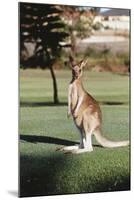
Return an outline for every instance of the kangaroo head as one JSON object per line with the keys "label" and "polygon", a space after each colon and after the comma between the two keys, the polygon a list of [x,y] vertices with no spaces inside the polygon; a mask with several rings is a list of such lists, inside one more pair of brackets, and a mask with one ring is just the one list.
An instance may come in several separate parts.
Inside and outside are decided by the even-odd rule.
{"label": "kangaroo head", "polygon": [[88,60],[85,61],[83,60],[77,64],[74,64],[74,62],[71,62],[72,75],[73,79],[78,79],[82,76],[83,72],[83,67],[86,65],[87,61]]}

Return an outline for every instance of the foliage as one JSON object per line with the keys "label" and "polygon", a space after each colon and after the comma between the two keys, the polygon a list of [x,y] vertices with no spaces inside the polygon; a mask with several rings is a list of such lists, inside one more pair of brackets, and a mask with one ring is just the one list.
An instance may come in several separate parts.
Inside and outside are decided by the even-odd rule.
{"label": "foliage", "polygon": [[91,35],[92,29],[92,25],[91,27],[92,23],[92,18],[91,17],[89,18],[82,16],[81,15],[78,22],[77,20],[75,27],[74,27],[76,31],[76,36],[82,39]]}
{"label": "foliage", "polygon": [[[84,52],[84,54],[85,56],[90,58],[89,61],[90,59],[90,64],[94,66],[98,65],[109,66],[116,66],[117,70],[118,68],[118,67],[122,66],[126,66],[126,68],[129,68],[130,64],[130,60],[129,53],[127,52],[111,52],[113,51],[109,48],[105,48],[99,49],[92,47],[87,47]],[[83,57],[80,55],[83,53],[79,53],[79,56]]]}
{"label": "foliage", "polygon": [[118,58],[123,62],[121,63],[127,66],[130,66],[130,58],[129,53],[119,53],[117,54]]}
{"label": "foliage", "polygon": [[45,5],[41,4],[27,3],[20,3],[20,44],[21,52],[24,48],[26,43],[31,43],[35,44],[35,47],[33,55],[28,61],[28,59],[24,60],[22,56],[21,63],[24,63],[25,67],[27,65],[31,65],[35,67],[39,66],[43,68],[47,66],[51,66],[54,62],[56,58],[59,54],[62,46],[61,43],[69,35],[64,31],[65,25],[61,19],[60,16],[62,12],[61,8],[57,6],[45,4]]}
{"label": "foliage", "polygon": [[95,22],[97,23],[93,24],[93,29],[97,31],[101,29],[103,26],[103,24],[99,22]]}
{"label": "foliage", "polygon": [[[97,9],[95,8],[91,8],[93,9],[89,9],[88,11],[89,12],[85,11],[80,12],[80,14],[79,21],[78,19],[74,28],[75,29],[77,33],[76,35],[82,39],[86,37],[92,36],[91,35],[93,30],[99,30],[101,27],[102,26],[101,23],[95,22],[97,23],[94,23],[94,19],[96,15],[99,10],[97,7]],[[87,13],[89,16],[86,16]],[[84,14],[85,12],[85,16]]]}
{"label": "foliage", "polygon": [[64,12],[63,16],[66,22],[68,31],[70,36],[72,56],[75,57],[76,55],[76,42],[77,38],[83,39],[82,38],[88,37],[92,34],[92,30],[93,30],[95,26],[94,21],[94,19],[96,15],[99,10],[98,8],[89,8],[89,7],[85,9],[85,7],[73,6],[63,6]]}

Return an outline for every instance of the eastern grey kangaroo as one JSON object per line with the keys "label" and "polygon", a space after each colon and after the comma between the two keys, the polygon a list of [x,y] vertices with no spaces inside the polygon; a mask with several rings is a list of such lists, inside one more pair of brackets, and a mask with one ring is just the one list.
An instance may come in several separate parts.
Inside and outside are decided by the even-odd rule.
{"label": "eastern grey kangaroo", "polygon": [[91,95],[86,92],[83,86],[81,78],[83,73],[83,68],[86,64],[86,62],[82,60],[79,64],[75,64],[74,65],[73,60],[70,59],[71,63],[72,73],[72,79],[69,85],[68,96],[68,117],[71,116],[73,117],[73,120],[80,134],[80,143],[79,145],[71,146],[67,146],[60,148],[60,150],[65,152],[66,153],[72,153],[76,154],[93,151],[92,140],[92,135],[94,135],[99,144],[103,146],[104,147],[118,147],[125,146],[129,145],[129,141],[119,141],[117,142],[111,141],[107,139],[102,135],[101,126],[102,120],[102,116],[99,104],[96,101]]}

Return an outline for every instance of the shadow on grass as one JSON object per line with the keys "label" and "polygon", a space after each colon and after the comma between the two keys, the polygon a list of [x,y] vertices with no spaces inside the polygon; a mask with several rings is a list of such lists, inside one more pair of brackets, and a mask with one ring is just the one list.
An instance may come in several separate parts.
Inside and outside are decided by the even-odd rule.
{"label": "shadow on grass", "polygon": [[[34,144],[39,143],[45,143],[52,144],[63,145],[67,146],[76,145],[80,143],[78,142],[76,142],[64,139],[57,138],[48,136],[44,136],[30,135],[20,135],[20,140],[23,141],[29,142],[32,143],[36,143]],[[103,148],[102,146],[98,144],[95,144],[92,146],[96,147]]]}
{"label": "shadow on grass", "polygon": [[53,137],[45,136],[29,135],[20,135],[20,140],[21,140],[33,143],[44,143],[53,144],[64,145],[68,145],[66,146],[72,145],[79,144],[79,143],[63,139]]}
{"label": "shadow on grass", "polygon": [[[122,174],[120,181],[116,182],[117,176],[120,176],[118,170],[110,176],[108,175],[102,180],[101,176],[96,179],[90,179],[90,171],[89,169],[88,180],[85,176],[84,171],[81,172],[84,173],[79,176],[81,171],[80,169],[82,166],[78,164],[77,157],[66,156],[62,154],[58,154],[54,156],[50,154],[49,155],[43,156],[37,155],[35,156],[21,155],[20,160],[20,192],[19,196],[22,197],[43,196],[44,195],[53,195],[70,194],[83,193],[100,192],[115,191],[130,190],[130,180],[128,176]],[[81,176],[85,177],[85,185],[84,182],[81,186]],[[71,168],[72,166],[73,164],[73,168]],[[75,185],[75,187],[71,186]]]}
{"label": "shadow on grass", "polygon": [[27,102],[23,101],[25,102],[20,102],[20,106],[23,107],[37,107],[50,106],[67,106],[67,102],[60,102],[56,104],[52,102]]}
{"label": "shadow on grass", "polygon": [[[61,102],[56,104],[52,102],[24,102],[26,101],[22,102],[21,100],[20,105],[22,107],[38,107],[51,106],[49,107],[58,106],[67,106],[67,102]],[[111,101],[100,101],[99,104],[104,105],[112,105],[110,106],[115,105],[122,105],[127,104],[125,102],[121,102]]]}
{"label": "shadow on grass", "polygon": [[104,102],[99,102],[100,104],[105,105],[112,105],[110,106],[115,105],[124,105],[126,103],[122,102],[114,102],[106,101],[102,101]]}

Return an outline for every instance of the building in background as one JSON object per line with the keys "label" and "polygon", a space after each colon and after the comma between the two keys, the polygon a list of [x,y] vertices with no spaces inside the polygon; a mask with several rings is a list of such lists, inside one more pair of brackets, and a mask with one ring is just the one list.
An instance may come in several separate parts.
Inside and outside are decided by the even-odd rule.
{"label": "building in background", "polygon": [[129,24],[130,18],[130,11],[127,9],[110,9],[108,10],[103,12],[99,12],[101,13],[95,17],[94,23],[98,22],[102,24],[103,26],[102,25],[102,30],[107,29],[120,30],[124,30],[129,31],[130,27],[129,26],[130,22]]}

